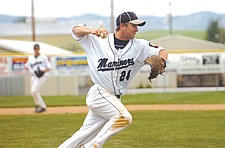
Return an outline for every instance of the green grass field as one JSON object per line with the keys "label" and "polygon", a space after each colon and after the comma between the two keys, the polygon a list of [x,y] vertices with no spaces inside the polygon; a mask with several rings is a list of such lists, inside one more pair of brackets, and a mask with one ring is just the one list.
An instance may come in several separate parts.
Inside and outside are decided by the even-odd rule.
{"label": "green grass field", "polygon": [[[210,148],[225,147],[225,111],[137,111],[131,113],[133,117],[133,123],[126,129],[114,136],[105,143],[104,148],[153,148],[157,147],[163,148],[167,147],[192,148],[192,147],[201,148],[206,147]],[[5,148],[32,148],[55,148],[74,133],[82,124],[85,114],[65,114],[51,115],[44,114],[40,115],[16,115],[0,116],[0,147]]]}
{"label": "green grass field", "polygon": [[[190,148],[194,147],[198,148],[205,147],[214,148],[225,147],[225,110],[220,111],[131,111],[133,118],[133,123],[126,129],[114,136],[105,143],[104,148],[165,148],[169,147]],[[19,148],[28,147],[37,148],[41,147],[48,148],[55,148],[65,140],[71,136],[75,131],[79,129],[82,124],[86,114],[82,113],[83,114],[46,114],[24,115],[0,115],[0,147],[5,148]],[[123,98],[124,104],[205,104],[225,104],[225,92],[196,92],[194,93],[179,93],[157,94],[148,94],[126,95]],[[60,97],[54,96],[45,96],[44,98],[48,106],[54,106],[85,105],[85,96],[64,96]],[[1,108],[10,107],[33,107],[33,101],[30,96],[24,97],[0,96],[0,102]]]}
{"label": "green grass field", "polygon": [[[219,92],[205,92],[183,93],[176,93],[148,94],[124,95],[122,98],[122,102],[125,104],[218,104],[225,103],[225,99],[224,98],[225,94],[224,90]],[[85,105],[85,96],[44,96],[43,98],[48,106],[78,106]],[[31,96],[0,96],[0,108],[13,107],[31,107],[34,105],[33,100]]]}

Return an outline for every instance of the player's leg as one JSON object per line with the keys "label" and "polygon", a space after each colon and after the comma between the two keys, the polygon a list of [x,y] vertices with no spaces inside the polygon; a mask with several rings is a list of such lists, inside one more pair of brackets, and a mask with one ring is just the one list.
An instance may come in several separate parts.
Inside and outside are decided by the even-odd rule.
{"label": "player's leg", "polygon": [[59,148],[79,148],[89,141],[94,138],[104,125],[106,122],[106,120],[105,119],[94,114],[93,113],[90,109],[89,112],[87,115],[81,128],[68,139],[59,146]]}
{"label": "player's leg", "polygon": [[126,128],[132,121],[132,116],[128,113],[130,112],[125,113],[125,112],[121,114],[117,114],[110,119],[104,126],[100,132],[98,133],[96,137],[86,144],[85,143],[85,148],[91,148],[95,147],[98,148],[102,148],[106,140],[110,138],[112,136]]}
{"label": "player's leg", "polygon": [[36,105],[42,107],[42,108],[46,108],[46,105],[43,99],[40,94],[40,91],[46,80],[46,78],[45,77],[39,78],[35,78],[37,77],[32,76],[31,81],[31,93],[33,97],[34,101]]}
{"label": "player's leg", "polygon": [[106,140],[110,138],[113,135],[126,128],[132,121],[132,117],[131,115],[120,101],[120,100],[113,95],[109,94],[108,92],[103,90],[102,92],[100,89],[101,98],[98,99],[103,101],[98,101],[98,102],[95,100],[92,101],[96,102],[95,107],[91,108],[93,112],[94,112],[100,116],[101,116],[107,119],[108,121],[101,130],[96,136],[96,137],[86,144],[85,145],[84,147],[86,148],[93,147],[101,148]]}
{"label": "player's leg", "polygon": [[38,98],[37,100],[37,96],[35,91],[36,85],[36,81],[35,83],[36,79],[34,76],[31,76],[31,89],[30,89],[32,97],[33,97],[35,105],[37,106],[39,103]]}
{"label": "player's leg", "polygon": [[[79,148],[89,141],[94,138],[104,125],[107,121],[107,120],[97,115],[89,109],[89,111],[87,115],[81,128],[68,139],[58,147],[61,148],[75,148],[73,147]],[[87,104],[90,108],[91,103],[87,100],[95,100],[96,96],[94,92],[93,94],[94,89],[95,88],[91,87],[88,93],[86,101]]]}

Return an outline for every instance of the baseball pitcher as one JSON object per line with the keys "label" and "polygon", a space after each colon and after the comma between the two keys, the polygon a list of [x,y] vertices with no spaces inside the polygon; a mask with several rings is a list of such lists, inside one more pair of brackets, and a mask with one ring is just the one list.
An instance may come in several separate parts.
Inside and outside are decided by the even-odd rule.
{"label": "baseball pitcher", "polygon": [[[149,71],[155,72],[149,78],[150,80],[156,77],[163,72],[166,66],[167,52],[164,48],[152,45],[147,41],[143,39],[139,39],[135,38],[139,26],[144,26],[146,22],[143,20],[139,20],[135,13],[131,12],[124,12],[117,17],[116,24],[117,24],[116,33],[108,34],[107,30],[102,28],[98,29],[90,28],[85,25],[75,25],[72,30],[72,35],[84,48],[87,54],[87,58],[91,77],[94,84],[89,91],[86,98],[86,103],[89,109],[88,113],[81,128],[76,132],[72,136],[59,146],[61,148],[78,148],[82,147],[87,148],[102,148],[105,141],[115,134],[126,128],[132,121],[132,117],[121,101],[121,96],[125,94],[129,83],[135,75],[141,68],[145,64],[149,64]],[[157,58],[151,58],[155,56]],[[152,60],[146,60],[150,58]]]}

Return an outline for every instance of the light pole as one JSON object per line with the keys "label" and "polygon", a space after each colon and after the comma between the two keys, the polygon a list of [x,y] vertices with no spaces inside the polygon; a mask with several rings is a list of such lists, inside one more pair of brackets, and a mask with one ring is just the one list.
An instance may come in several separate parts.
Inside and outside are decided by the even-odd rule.
{"label": "light pole", "polygon": [[169,7],[170,9],[169,16],[168,20],[169,19],[168,21],[169,25],[169,29],[171,35],[173,33],[172,29],[173,31],[172,24],[172,12],[171,3],[169,1]]}
{"label": "light pole", "polygon": [[34,10],[34,4],[33,0],[31,0],[31,11],[32,15],[31,15],[32,29],[32,41],[35,41],[36,40],[35,35],[35,23]]}
{"label": "light pole", "polygon": [[113,34],[114,30],[114,10],[113,12],[114,8],[114,4],[113,0],[111,0],[111,22],[110,20],[111,24],[111,31]]}

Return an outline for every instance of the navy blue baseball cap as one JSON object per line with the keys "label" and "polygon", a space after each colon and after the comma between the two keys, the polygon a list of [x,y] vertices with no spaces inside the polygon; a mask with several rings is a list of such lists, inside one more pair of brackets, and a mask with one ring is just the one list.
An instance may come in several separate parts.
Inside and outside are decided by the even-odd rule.
{"label": "navy blue baseball cap", "polygon": [[35,43],[33,48],[35,48],[33,49],[40,48],[39,44],[36,43],[36,45]]}
{"label": "navy blue baseball cap", "polygon": [[137,16],[134,12],[124,12],[118,16],[116,20],[116,25],[118,26],[122,23],[126,23],[128,22],[132,24],[134,24],[139,26],[143,26],[147,23],[146,22],[145,20],[139,20]]}

